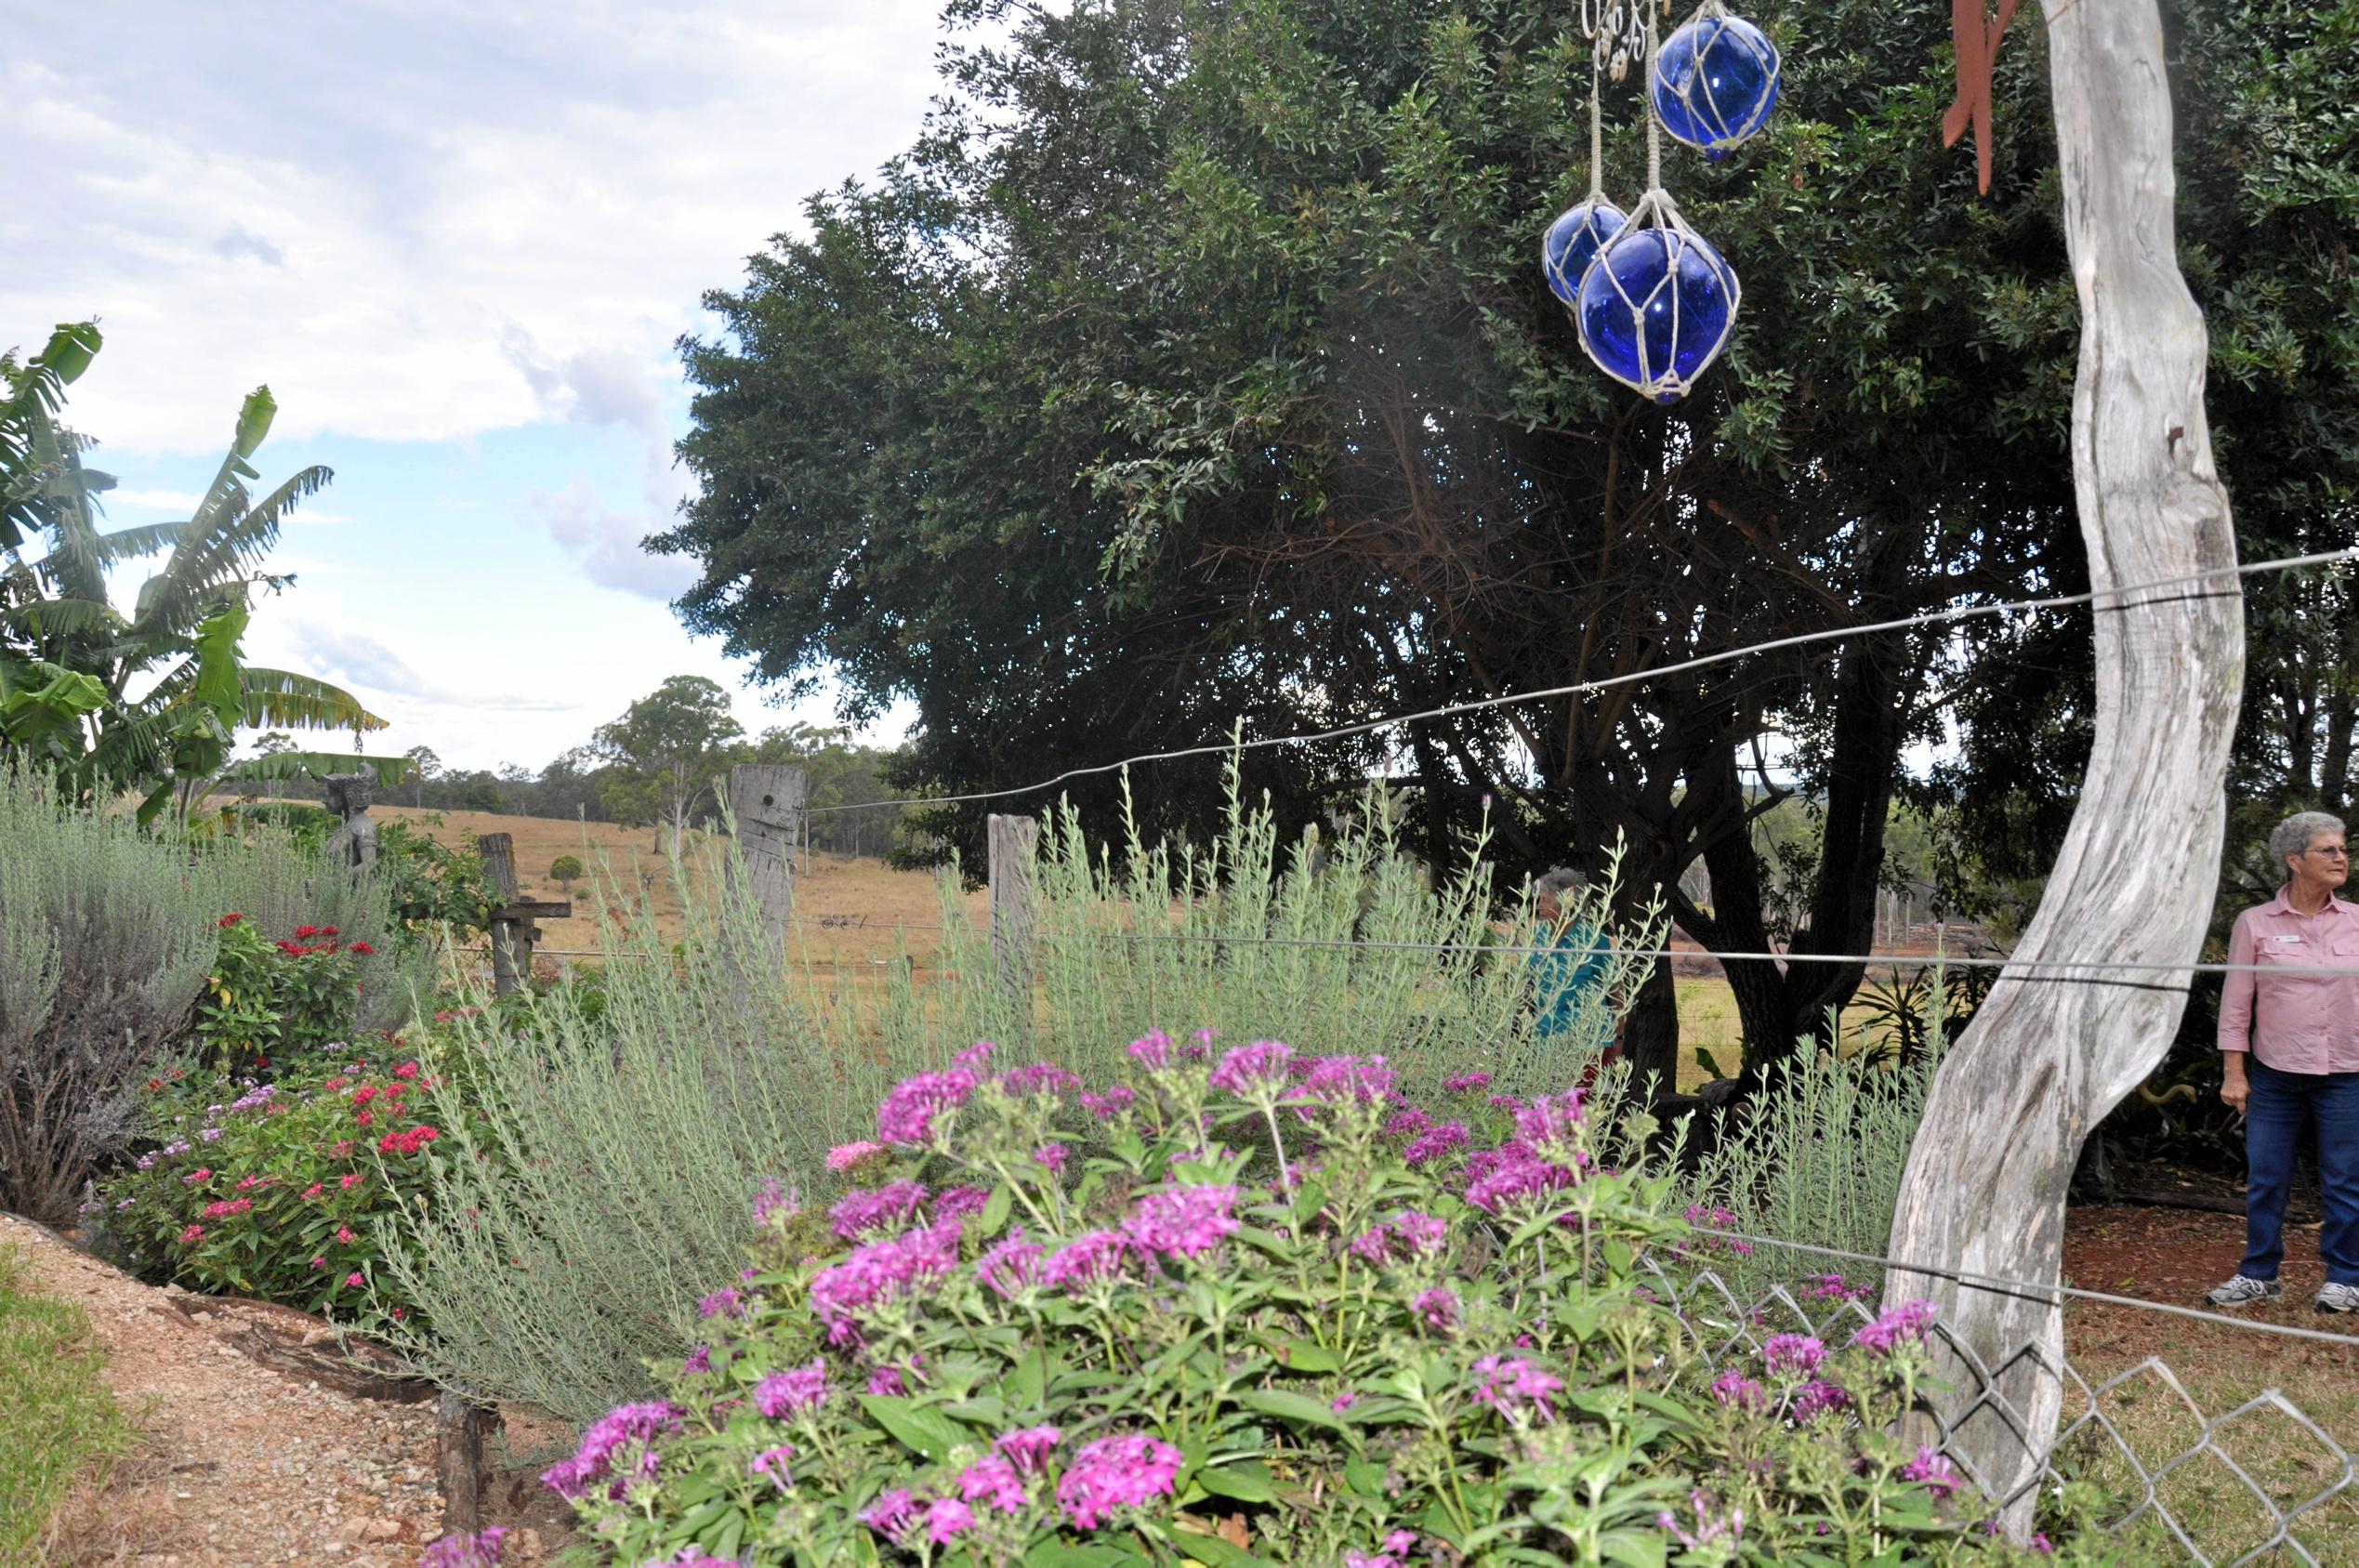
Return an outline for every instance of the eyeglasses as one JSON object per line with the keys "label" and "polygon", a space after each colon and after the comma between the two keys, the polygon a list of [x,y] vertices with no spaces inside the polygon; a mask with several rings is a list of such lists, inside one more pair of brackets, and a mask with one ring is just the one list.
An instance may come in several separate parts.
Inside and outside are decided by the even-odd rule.
{"label": "eyeglasses", "polygon": [[2349,859],[2349,851],[2347,847],[2339,845],[2325,847],[2313,847],[2305,851],[2309,854],[2321,856],[2331,859]]}

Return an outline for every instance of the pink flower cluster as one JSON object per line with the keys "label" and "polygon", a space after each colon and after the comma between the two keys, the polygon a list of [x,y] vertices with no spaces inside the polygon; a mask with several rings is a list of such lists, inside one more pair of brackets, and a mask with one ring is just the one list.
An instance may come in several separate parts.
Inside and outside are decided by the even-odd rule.
{"label": "pink flower cluster", "polygon": [[1397,1075],[1381,1054],[1365,1057],[1338,1055],[1321,1057],[1293,1063],[1293,1074],[1299,1081],[1287,1098],[1333,1106],[1389,1099],[1393,1093]]}
{"label": "pink flower cluster", "polygon": [[1818,1337],[1791,1334],[1782,1334],[1771,1337],[1762,1347],[1762,1356],[1765,1366],[1773,1375],[1808,1377],[1814,1375],[1825,1360],[1825,1347]]}
{"label": "pink flower cluster", "polygon": [[1193,1259],[1216,1247],[1238,1228],[1232,1210],[1239,1190],[1230,1185],[1194,1185],[1149,1194],[1137,1201],[1124,1224],[1125,1232],[1141,1250],[1158,1256]]}
{"label": "pink flower cluster", "polygon": [[1543,1159],[1524,1141],[1517,1139],[1490,1151],[1480,1152],[1468,1157],[1469,1185],[1465,1195],[1469,1205],[1496,1215],[1508,1205],[1521,1199],[1543,1196],[1572,1185],[1575,1178],[1570,1169]]}
{"label": "pink flower cluster", "polygon": [[1210,1075],[1209,1087],[1244,1098],[1268,1092],[1286,1081],[1290,1074],[1287,1064],[1294,1053],[1291,1047],[1277,1041],[1259,1041],[1229,1049]]}
{"label": "pink flower cluster", "polygon": [[1444,1081],[1443,1088],[1451,1093],[1469,1094],[1481,1093],[1488,1088],[1493,1080],[1493,1074],[1487,1072],[1476,1071],[1454,1075]]}
{"label": "pink flower cluster", "polygon": [[1553,1418],[1552,1397],[1563,1391],[1563,1382],[1527,1359],[1487,1355],[1478,1360],[1473,1370],[1482,1380],[1474,1395],[1479,1402],[1512,1418],[1528,1409],[1538,1421],[1545,1423]]}
{"label": "pink flower cluster", "polygon": [[1900,1471],[1902,1479],[1925,1485],[1936,1499],[1945,1499],[1957,1490],[1960,1483],[1957,1473],[1947,1457],[1933,1448],[1920,1446],[1915,1458]]}
{"label": "pink flower cluster", "polygon": [[928,1199],[928,1190],[916,1180],[902,1179],[876,1189],[854,1190],[830,1210],[835,1235],[850,1241],[876,1231],[899,1231],[915,1220]]}
{"label": "pink flower cluster", "polygon": [[1760,1383],[1746,1377],[1737,1368],[1730,1368],[1721,1372],[1710,1386],[1715,1399],[1722,1405],[1758,1413],[1766,1407],[1767,1401],[1766,1391]]}
{"label": "pink flower cluster", "polygon": [[1391,1220],[1377,1224],[1355,1241],[1350,1248],[1352,1255],[1367,1262],[1379,1265],[1397,1258],[1425,1259],[1438,1257],[1446,1249],[1449,1239],[1448,1221],[1413,1210],[1403,1210]]}
{"label": "pink flower cluster", "polygon": [[1128,1045],[1127,1053],[1134,1061],[1152,1072],[1159,1072],[1168,1069],[1172,1059],[1173,1042],[1166,1031],[1155,1029]]}
{"label": "pink flower cluster", "polygon": [[1101,1093],[1085,1092],[1078,1096],[1080,1103],[1099,1120],[1108,1122],[1130,1108],[1135,1101],[1134,1092],[1126,1086],[1114,1085]]}
{"label": "pink flower cluster", "polygon": [[574,1456],[543,1472],[542,1482],[568,1498],[583,1498],[598,1482],[612,1480],[609,1496],[620,1499],[629,1480],[643,1479],[653,1470],[654,1454],[648,1452],[636,1470],[628,1476],[616,1476],[611,1465],[617,1452],[628,1443],[645,1443],[679,1430],[684,1412],[675,1405],[660,1402],[619,1405],[586,1432]]}
{"label": "pink flower cluster", "polygon": [[1026,1239],[1021,1227],[1016,1227],[1008,1236],[983,1253],[975,1265],[976,1276],[1002,1298],[1010,1298],[1043,1283],[1042,1257],[1046,1248]]}
{"label": "pink flower cluster", "polygon": [[1083,1446],[1064,1470],[1058,1486],[1058,1500],[1074,1527],[1094,1530],[1120,1508],[1141,1506],[1155,1496],[1172,1495],[1182,1457],[1178,1449],[1142,1434],[1132,1433],[1101,1438]]}
{"label": "pink flower cluster", "polygon": [[934,1118],[965,1105],[980,1083],[976,1073],[962,1064],[948,1071],[917,1074],[892,1087],[879,1105],[877,1114],[878,1138],[887,1144],[921,1147],[930,1144],[935,1135]]}
{"label": "pink flower cluster", "polygon": [[1889,1310],[1852,1335],[1851,1343],[1879,1356],[1889,1356],[1904,1343],[1922,1343],[1937,1311],[1934,1303],[1919,1299]]}
{"label": "pink flower cluster", "polygon": [[866,1140],[857,1140],[831,1148],[825,1158],[825,1165],[828,1171],[841,1173],[874,1156],[887,1153],[883,1144]]}
{"label": "pink flower cluster", "polygon": [[1558,1096],[1538,1095],[1515,1113],[1518,1138],[1546,1154],[1560,1147],[1571,1148],[1585,1120],[1585,1091],[1575,1087]]}
{"label": "pink flower cluster", "polygon": [[881,1301],[907,1295],[945,1275],[956,1267],[961,1229],[958,1221],[950,1220],[855,1248],[844,1261],[819,1272],[810,1281],[809,1295],[811,1307],[826,1326],[830,1343],[847,1347],[859,1341],[856,1315]]}
{"label": "pink flower cluster", "polygon": [[1353,1550],[1346,1551],[1345,1568],[1407,1568],[1418,1536],[1413,1532],[1399,1530],[1389,1535],[1378,1553],[1370,1554]]}
{"label": "pink flower cluster", "polygon": [[1467,1125],[1460,1121],[1450,1121],[1437,1126],[1414,1140],[1404,1152],[1404,1162],[1412,1168],[1417,1168],[1469,1144],[1470,1137]]}
{"label": "pink flower cluster", "polygon": [[1133,1243],[1121,1232],[1100,1230],[1081,1235],[1047,1258],[1040,1270],[1040,1283],[1053,1289],[1074,1289],[1120,1277]]}
{"label": "pink flower cluster", "polygon": [[1001,1087],[1011,1096],[1021,1097],[1037,1094],[1052,1095],[1061,1099],[1080,1091],[1084,1082],[1074,1074],[1047,1062],[1036,1062],[1027,1066],[1011,1070],[1002,1075],[999,1081]]}
{"label": "pink flower cluster", "polygon": [[858,1518],[880,1536],[898,1545],[910,1546],[921,1531],[930,1546],[947,1545],[976,1523],[975,1505],[1011,1514],[1021,1510],[1029,1500],[1024,1479],[1037,1474],[1062,1434],[1056,1428],[1044,1426],[1004,1434],[995,1446],[995,1452],[962,1471],[956,1481],[957,1496],[941,1496],[923,1502],[906,1487],[887,1492]]}

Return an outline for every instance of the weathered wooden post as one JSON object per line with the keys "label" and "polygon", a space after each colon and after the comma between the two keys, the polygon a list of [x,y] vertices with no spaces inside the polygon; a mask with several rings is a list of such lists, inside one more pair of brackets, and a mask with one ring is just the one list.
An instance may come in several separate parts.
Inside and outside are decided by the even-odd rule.
{"label": "weathered wooden post", "polygon": [[500,894],[500,904],[491,914],[489,929],[495,996],[510,995],[522,988],[531,977],[533,949],[544,935],[534,922],[539,918],[570,918],[570,901],[524,901],[520,898],[511,836],[504,832],[479,836],[478,848],[487,872]]}
{"label": "weathered wooden post", "polygon": [[1035,927],[1035,874],[1038,824],[1035,818],[995,814],[987,816],[987,872],[991,944],[1001,982],[1020,1021],[1028,1024],[1031,1019],[1031,955]]}
{"label": "weathered wooden post", "polygon": [[728,797],[748,886],[765,923],[772,963],[782,955],[793,909],[793,854],[805,815],[806,780],[802,768],[794,765],[745,764],[731,768]]}
{"label": "weathered wooden post", "polygon": [[[2051,86],[2067,241],[2084,323],[2071,429],[2077,506],[2094,589],[2219,572],[2207,580],[2095,602],[2095,737],[2077,809],[2040,906],[2015,955],[2026,968],[2005,973],[1939,1072],[1903,1179],[1890,1255],[1939,1269],[2055,1285],[2060,1277],[2066,1184],[2086,1135],[2162,1059],[2184,1006],[2184,978],[2158,972],[2150,987],[2076,982],[2059,966],[2076,958],[2174,966],[2197,956],[2214,894],[2224,818],[2222,784],[2244,676],[2243,620],[2228,500],[2214,469],[2204,405],[2206,326],[2177,267],[2171,124],[2163,27],[2155,0],[2046,0]],[[2037,1292],[1998,1293],[1896,1268],[1887,1282],[1888,1298],[1934,1298],[1948,1330],[1982,1365],[1946,1352],[1953,1446],[2022,1534],[2062,1402],[2061,1310]],[[1986,1401],[2003,1398],[2022,1430]]]}

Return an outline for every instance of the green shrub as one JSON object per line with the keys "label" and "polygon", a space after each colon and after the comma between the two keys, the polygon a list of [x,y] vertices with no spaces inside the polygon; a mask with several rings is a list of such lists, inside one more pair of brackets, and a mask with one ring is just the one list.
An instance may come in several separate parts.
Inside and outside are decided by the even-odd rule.
{"label": "green shrub", "polygon": [[[432,1318],[437,1334],[411,1350],[440,1375],[582,1418],[648,1390],[645,1362],[677,1344],[712,1278],[740,1255],[748,1232],[739,1194],[756,1174],[814,1181],[829,1148],[866,1134],[878,1096],[894,1077],[943,1062],[942,1039],[1022,1041],[1075,1071],[1104,1072],[1116,1012],[1235,1031],[1285,1008],[1308,1020],[1311,1047],[1344,1050],[1381,1039],[1417,1082],[1479,1064],[1509,1085],[1569,1080],[1603,1044],[1637,971],[1617,967],[1569,1036],[1545,1047],[1533,1038],[1523,964],[1483,949],[1490,899],[1478,845],[1438,897],[1398,850],[1381,798],[1329,844],[1320,869],[1306,852],[1282,863],[1271,817],[1233,798],[1229,833],[1202,854],[1173,856],[1132,842],[1119,864],[1093,863],[1069,813],[1042,847],[1033,1018],[1016,1008],[987,934],[967,923],[955,876],[944,877],[942,962],[921,987],[905,966],[876,986],[814,969],[785,975],[742,876],[722,876],[714,891],[672,867],[685,907],[685,941],[668,944],[631,890],[600,902],[600,976],[508,1004],[467,1024],[482,1075],[485,1162],[462,1157],[436,1166],[413,1261],[397,1262],[400,1291]],[[1294,946],[1267,939],[1391,942],[1403,947]]]}
{"label": "green shrub", "polygon": [[228,1076],[269,1068],[272,1058],[311,1051],[355,1033],[363,967],[376,953],[367,941],[343,942],[337,926],[297,925],[289,936],[272,941],[240,911],[222,916],[217,956],[198,1005],[191,1038],[195,1049]]}
{"label": "green shrub", "polygon": [[439,825],[439,815],[422,819],[388,821],[378,825],[378,877],[384,882],[394,916],[407,926],[421,929],[448,928],[462,941],[487,929],[491,913],[500,903],[499,894],[478,851],[448,847],[419,828],[418,822]]}
{"label": "green shrub", "polygon": [[579,857],[570,854],[560,854],[554,859],[548,870],[548,876],[559,883],[563,889],[570,892],[572,883],[585,875],[585,867]]}
{"label": "green shrub", "polygon": [[1298,1059],[1268,1041],[1231,1048],[1215,1064],[1153,1034],[1133,1046],[1138,1066],[1095,1094],[1048,1064],[997,1073],[984,1046],[890,1091],[870,1141],[837,1156],[863,1183],[822,1217],[770,1192],[754,1269],[705,1301],[704,1340],[666,1381],[667,1397],[611,1411],[544,1480],[569,1497],[609,1561],[1271,1563],[1550,1562],[1934,1562],[2017,1557],[1977,1526],[1987,1510],[1943,1457],[1891,1434],[1930,1384],[1929,1304],[1904,1305],[1833,1345],[1802,1327],[1755,1354],[1725,1355],[1729,1325],[1691,1319],[1644,1289],[1650,1255],[1679,1270],[1710,1241],[1665,1210],[1666,1177],[1600,1168],[1581,1093],[1448,1106],[1456,1139],[1434,1140],[1431,1114],[1400,1110],[1383,1057]]}
{"label": "green shrub", "polygon": [[93,1343],[87,1318],[75,1305],[32,1296],[20,1280],[20,1258],[14,1249],[0,1247],[0,1564],[45,1561],[33,1557],[68,1490],[79,1477],[125,1451],[132,1436],[131,1425],[106,1387],[103,1354]]}
{"label": "green shrub", "polygon": [[416,1060],[382,1036],[374,1042],[282,1056],[269,1082],[214,1074],[146,1082],[149,1135],[160,1144],[102,1184],[86,1221],[104,1228],[144,1276],[197,1290],[280,1301],[375,1333],[410,1315],[410,1304],[389,1282],[385,1253],[409,1244],[400,1218],[428,1186],[424,1178],[445,1134],[436,1118],[464,1113],[465,1087],[424,1077]]}
{"label": "green shrub", "polygon": [[57,797],[45,778],[0,765],[0,1206],[54,1222],[69,1217],[82,1182],[97,1163],[123,1147],[134,1125],[137,1091],[151,1061],[184,1026],[215,955],[217,903],[206,862],[143,834],[130,819],[79,809]]}

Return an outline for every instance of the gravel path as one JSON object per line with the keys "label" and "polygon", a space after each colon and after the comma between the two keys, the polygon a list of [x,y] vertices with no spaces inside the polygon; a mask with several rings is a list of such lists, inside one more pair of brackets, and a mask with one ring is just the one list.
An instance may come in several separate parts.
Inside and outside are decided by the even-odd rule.
{"label": "gravel path", "polygon": [[[149,1435],[117,1468],[104,1493],[75,1525],[66,1561],[81,1564],[138,1564],[141,1568],[232,1568],[278,1563],[334,1563],[349,1568],[415,1568],[424,1546],[440,1535],[443,1506],[436,1482],[434,1405],[358,1397],[317,1377],[259,1364],[250,1352],[266,1342],[299,1345],[323,1360],[336,1354],[332,1336],[301,1314],[256,1303],[217,1302],[145,1285],[14,1216],[0,1215],[0,1244],[17,1246],[26,1258],[28,1285],[83,1307],[111,1354],[107,1375],[117,1398]],[[520,1564],[539,1557],[535,1539],[508,1556]]]}

